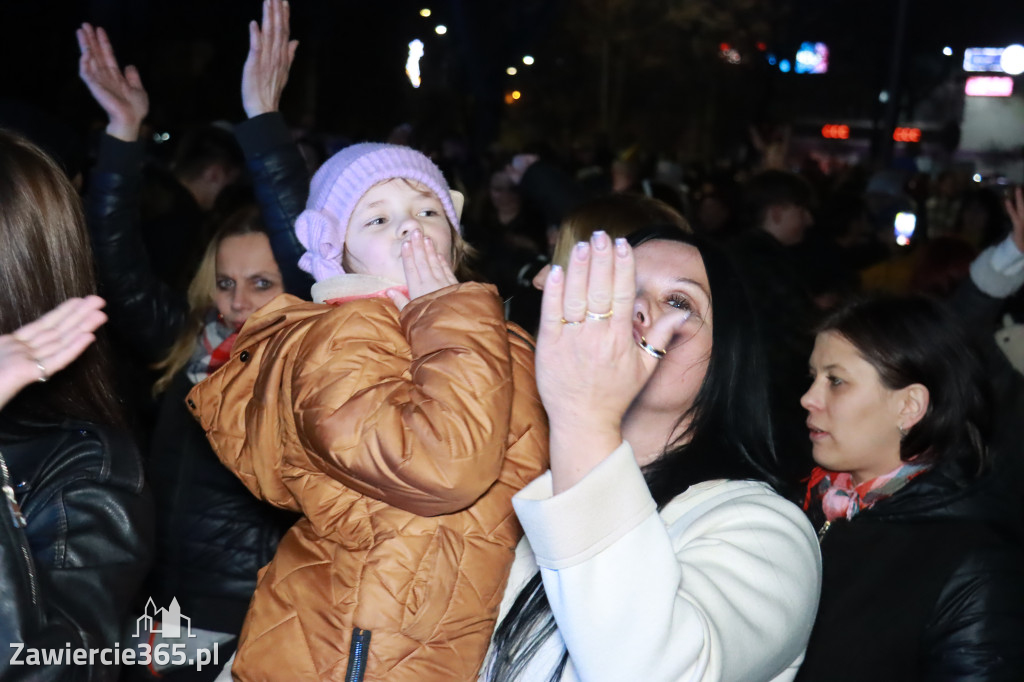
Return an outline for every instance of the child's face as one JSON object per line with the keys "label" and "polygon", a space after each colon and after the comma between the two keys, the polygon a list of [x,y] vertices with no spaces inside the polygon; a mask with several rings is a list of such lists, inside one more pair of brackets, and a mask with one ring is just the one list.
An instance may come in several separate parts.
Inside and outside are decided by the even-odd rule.
{"label": "child's face", "polygon": [[436,251],[452,265],[452,231],[440,200],[429,188],[417,182],[396,178],[377,184],[365,193],[356,205],[348,224],[345,241],[345,252],[342,263],[346,272],[372,275],[404,283],[406,279],[402,264],[401,245],[415,229],[420,229],[425,237],[432,240]]}

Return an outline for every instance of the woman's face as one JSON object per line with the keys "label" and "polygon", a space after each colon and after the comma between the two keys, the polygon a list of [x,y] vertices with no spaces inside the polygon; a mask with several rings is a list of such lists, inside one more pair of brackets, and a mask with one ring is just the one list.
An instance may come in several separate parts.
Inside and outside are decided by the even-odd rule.
{"label": "woman's face", "polygon": [[876,369],[862,357],[854,345],[835,332],[824,332],[817,336],[809,364],[814,383],[801,399],[801,404],[808,412],[807,424],[813,446],[813,457],[816,463],[826,469],[850,473],[857,485],[900,467],[900,426],[911,427],[901,410],[907,389],[891,390],[884,386]]}
{"label": "woman's face", "polygon": [[637,341],[664,315],[682,310],[690,311],[690,316],[665,349],[668,353],[659,363],[654,373],[628,411],[635,417],[642,411],[654,411],[677,417],[690,408],[706,374],[712,346],[712,314],[710,288],[706,271],[699,251],[691,245],[665,240],[652,240],[637,247],[634,251],[636,261],[637,291],[633,317],[634,333]]}
{"label": "woman's face", "polygon": [[284,291],[281,273],[273,256],[267,236],[261,232],[227,237],[220,242],[216,257],[216,283],[213,300],[225,324],[235,330],[239,330],[250,314]]}

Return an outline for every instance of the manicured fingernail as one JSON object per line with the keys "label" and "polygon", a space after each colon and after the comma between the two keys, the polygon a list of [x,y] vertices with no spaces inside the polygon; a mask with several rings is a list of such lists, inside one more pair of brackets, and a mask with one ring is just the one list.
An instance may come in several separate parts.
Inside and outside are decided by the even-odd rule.
{"label": "manicured fingernail", "polygon": [[581,241],[577,243],[574,249],[574,254],[577,258],[582,259],[588,255],[589,251],[589,243]]}
{"label": "manicured fingernail", "polygon": [[624,256],[628,255],[629,247],[628,242],[624,237],[620,237],[615,240],[616,251],[619,256]]}
{"label": "manicured fingernail", "polygon": [[548,280],[552,282],[556,282],[560,281],[563,275],[563,267],[557,264],[552,265],[548,275]]}
{"label": "manicured fingernail", "polygon": [[604,251],[609,247],[610,242],[606,232],[599,230],[593,233],[591,237],[591,242],[596,250]]}

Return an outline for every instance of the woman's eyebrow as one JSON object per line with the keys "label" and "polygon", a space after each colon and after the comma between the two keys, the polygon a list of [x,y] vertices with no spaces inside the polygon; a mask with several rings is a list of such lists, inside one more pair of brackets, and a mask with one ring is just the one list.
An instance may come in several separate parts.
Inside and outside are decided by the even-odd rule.
{"label": "woman's eyebrow", "polygon": [[677,283],[682,283],[691,285],[695,286],[700,289],[703,294],[710,300],[710,294],[705,286],[700,282],[690,278],[680,277],[673,280]]}

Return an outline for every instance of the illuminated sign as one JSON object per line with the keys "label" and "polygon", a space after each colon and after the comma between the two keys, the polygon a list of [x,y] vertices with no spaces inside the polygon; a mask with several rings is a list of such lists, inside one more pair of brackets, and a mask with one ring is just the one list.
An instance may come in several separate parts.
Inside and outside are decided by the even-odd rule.
{"label": "illuminated sign", "polygon": [[822,136],[829,139],[840,139],[844,140],[849,139],[850,130],[848,125],[836,124],[827,124],[822,127],[821,132]]}
{"label": "illuminated sign", "polygon": [[1024,73],[1024,46],[1016,44],[1005,47],[969,48],[965,50],[963,66],[964,71],[973,72],[998,72],[1016,75]]}
{"label": "illuminated sign", "polygon": [[1007,76],[1001,77],[996,77],[974,76],[967,79],[965,87],[965,94],[969,96],[1006,97],[1013,95],[1013,78]]}
{"label": "illuminated sign", "polygon": [[817,43],[803,42],[796,54],[794,72],[799,73],[819,74],[827,72],[828,68],[829,50],[826,44],[819,42]]}
{"label": "illuminated sign", "polygon": [[921,138],[921,132],[920,128],[896,127],[893,133],[893,139],[898,142],[920,142]]}

